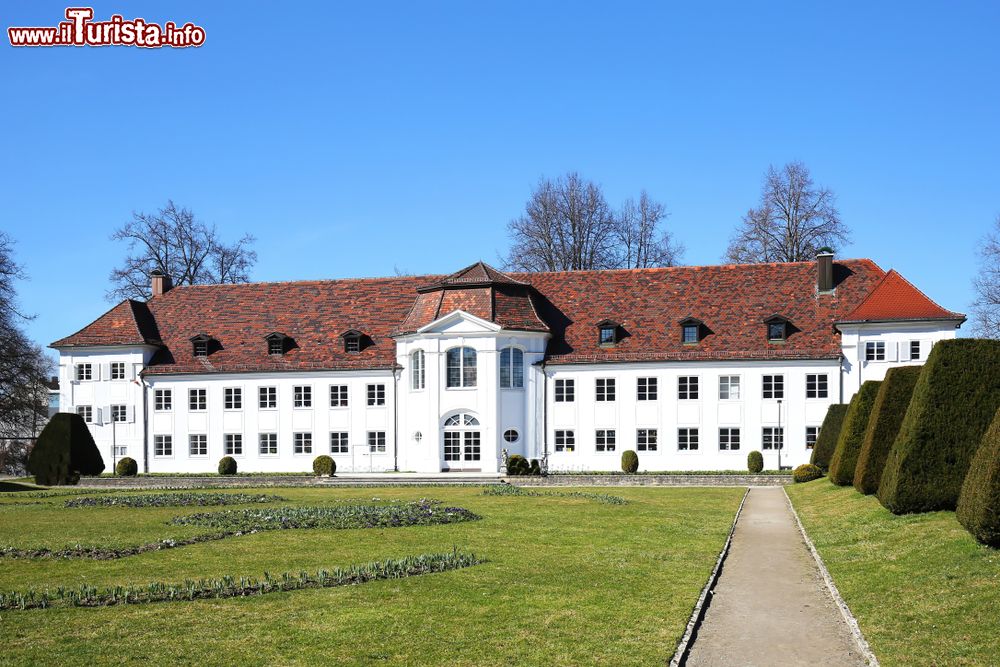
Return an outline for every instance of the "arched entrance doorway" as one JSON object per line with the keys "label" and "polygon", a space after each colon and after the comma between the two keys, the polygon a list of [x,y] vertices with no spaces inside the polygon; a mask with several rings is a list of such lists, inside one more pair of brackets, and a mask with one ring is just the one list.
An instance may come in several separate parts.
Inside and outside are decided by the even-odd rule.
{"label": "arched entrance doorway", "polygon": [[449,417],[444,421],[443,438],[443,460],[442,471],[481,471],[481,447],[480,422],[474,415],[467,413],[459,413]]}

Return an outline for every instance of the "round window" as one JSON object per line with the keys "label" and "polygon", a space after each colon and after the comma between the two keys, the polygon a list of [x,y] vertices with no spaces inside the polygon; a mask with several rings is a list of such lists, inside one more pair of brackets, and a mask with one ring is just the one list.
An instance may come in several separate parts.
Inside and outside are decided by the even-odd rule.
{"label": "round window", "polygon": [[413,435],[414,440],[419,443],[422,439],[422,432],[418,431],[415,431]]}
{"label": "round window", "polygon": [[517,430],[513,429],[507,429],[504,434],[504,438],[507,442],[512,443],[519,441],[519,434]]}

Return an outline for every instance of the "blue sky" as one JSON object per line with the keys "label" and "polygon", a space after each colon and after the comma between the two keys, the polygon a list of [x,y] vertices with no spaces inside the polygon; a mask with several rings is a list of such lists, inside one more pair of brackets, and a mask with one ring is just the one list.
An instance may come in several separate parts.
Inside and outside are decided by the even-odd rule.
{"label": "blue sky", "polygon": [[[247,231],[259,238],[255,280],[387,275],[397,267],[412,272],[450,272],[481,258],[495,264],[507,248],[506,222],[519,214],[537,178],[574,170],[602,184],[612,204],[646,189],[672,212],[668,223],[686,248],[686,264],[718,263],[734,226],[757,199],[767,165],[802,159],[818,182],[833,189],[855,242],[839,254],[871,257],[886,269],[894,266],[945,307],[966,311],[970,301],[976,246],[1000,210],[1000,49],[996,49],[1000,3],[713,3],[410,2],[403,3],[99,2],[93,6],[98,20],[116,13],[160,23],[193,21],[207,29],[207,42],[200,49],[70,48],[16,50],[0,45],[4,103],[0,109],[0,227],[17,239],[17,256],[31,278],[20,285],[21,302],[38,317],[27,329],[43,345],[76,330],[106,310],[107,275],[126,250],[107,238],[135,210],[153,211],[171,197],[233,238]],[[3,25],[56,25],[66,4],[6,1],[0,11]]]}

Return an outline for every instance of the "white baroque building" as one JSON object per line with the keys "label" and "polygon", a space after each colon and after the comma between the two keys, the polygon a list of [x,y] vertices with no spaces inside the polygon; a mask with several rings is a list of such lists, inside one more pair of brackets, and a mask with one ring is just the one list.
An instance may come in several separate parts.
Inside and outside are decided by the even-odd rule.
{"label": "white baroque building", "polygon": [[480,262],[449,276],[172,287],[169,276],[153,275],[150,301],[124,301],[81,330],[52,344],[60,354],[60,407],[84,416],[108,464],[128,455],[146,472],[211,472],[229,454],[244,472],[306,472],[317,454],[333,455],[339,471],[499,471],[504,450],[544,461],[550,470],[618,470],[622,451],[636,450],[643,470],[744,469],[748,451],[762,450],[767,468],[805,463],[830,403],[847,402],[865,380],[880,379],[891,366],[923,363],[935,341],[954,337],[965,316],[941,308],[894,271],[886,273],[870,260],[841,260],[824,253],[813,262],[506,275]]}

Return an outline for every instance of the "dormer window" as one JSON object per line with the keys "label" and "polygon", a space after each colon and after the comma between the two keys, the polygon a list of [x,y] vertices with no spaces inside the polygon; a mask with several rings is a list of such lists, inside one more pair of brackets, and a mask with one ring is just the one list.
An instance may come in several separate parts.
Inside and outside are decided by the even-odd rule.
{"label": "dormer window", "polygon": [[603,320],[597,324],[599,332],[599,345],[603,347],[614,346],[619,342],[619,336],[620,324],[611,320]]}
{"label": "dormer window", "polygon": [[275,332],[265,337],[269,356],[281,356],[289,349],[291,338],[283,333]]}
{"label": "dormer window", "polygon": [[703,329],[702,322],[695,318],[689,317],[680,321],[681,329],[681,335],[682,343],[690,345],[699,343],[702,337]]}
{"label": "dormer window", "polygon": [[341,334],[344,341],[344,348],[346,353],[355,354],[360,352],[364,346],[365,335],[363,332],[356,330],[349,330]]}
{"label": "dormer window", "polygon": [[774,315],[764,320],[767,330],[767,338],[769,342],[782,342],[788,339],[789,331],[789,321],[785,318],[779,315]]}
{"label": "dormer window", "polygon": [[190,339],[193,346],[193,353],[194,357],[209,357],[211,337],[205,334],[198,334]]}

